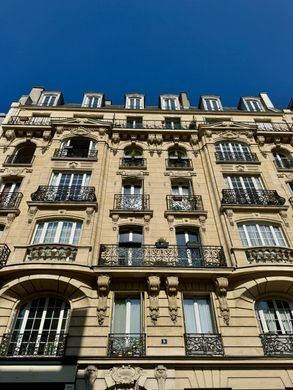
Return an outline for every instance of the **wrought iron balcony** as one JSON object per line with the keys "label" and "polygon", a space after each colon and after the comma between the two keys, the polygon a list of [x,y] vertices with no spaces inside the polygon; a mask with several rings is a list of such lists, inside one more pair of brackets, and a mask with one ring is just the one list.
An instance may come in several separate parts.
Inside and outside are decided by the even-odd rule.
{"label": "wrought iron balcony", "polygon": [[271,206],[282,206],[285,202],[285,198],[279,196],[276,190],[251,189],[223,189],[222,192],[223,197],[222,202],[223,205],[245,205],[252,206],[250,205]]}
{"label": "wrought iron balcony", "polygon": [[24,195],[20,192],[2,192],[0,195],[0,209],[17,209],[23,196]]}
{"label": "wrought iron balcony", "polygon": [[150,196],[148,195],[131,195],[115,194],[114,197],[114,209],[117,210],[126,210],[141,211],[145,211],[150,210]]}
{"label": "wrought iron balcony", "polygon": [[3,164],[3,166],[12,165],[16,165],[31,166],[35,157],[36,156],[25,155],[21,155],[16,154],[12,155],[7,155],[5,160]]}
{"label": "wrought iron balcony", "polygon": [[146,355],[146,337],[144,333],[130,334],[122,334],[115,333],[117,334],[109,334],[108,341],[108,357],[142,357]]}
{"label": "wrought iron balcony", "polygon": [[7,245],[5,244],[0,244],[0,269],[4,267],[6,264],[9,256],[11,252],[11,251]]}
{"label": "wrought iron balcony", "polygon": [[57,334],[53,332],[44,331],[40,334],[33,330],[22,333],[17,332],[4,334],[0,346],[0,356],[35,357],[60,357],[64,356],[67,335],[63,333]]}
{"label": "wrought iron balcony", "polygon": [[224,252],[222,246],[203,246],[196,244],[189,247],[185,246],[168,245],[168,248],[159,248],[154,245],[144,245],[139,247],[127,246],[124,242],[125,246],[100,244],[100,257],[99,266],[122,266],[145,267],[152,267],[156,266],[167,267],[205,268],[210,268],[227,267]]}
{"label": "wrought iron balcony", "polygon": [[95,202],[96,200],[95,191],[95,187],[83,186],[39,186],[36,192],[32,193],[31,196],[32,201],[43,202]]}
{"label": "wrought iron balcony", "polygon": [[185,348],[187,356],[195,356],[199,355],[203,356],[207,355],[218,356],[224,356],[224,351],[221,334],[185,334]]}
{"label": "wrought iron balcony", "polygon": [[155,120],[150,120],[136,121],[134,126],[131,126],[132,121],[131,123],[129,120],[122,119],[114,120],[114,127],[126,128],[130,128],[153,129],[164,129],[171,130],[169,129],[179,130],[177,129],[183,130],[196,129],[196,125],[194,121],[182,121],[174,123],[175,126],[172,127],[170,121],[161,120],[163,121]]}
{"label": "wrought iron balcony", "polygon": [[27,248],[27,260],[32,261],[74,261],[76,257],[77,253],[77,247],[71,245],[61,244],[49,244],[34,244]]}
{"label": "wrought iron balcony", "polygon": [[260,334],[261,341],[263,346],[264,354],[268,356],[276,356],[293,355],[293,334],[287,334],[267,333],[263,333],[265,334]]}
{"label": "wrought iron balcony", "polygon": [[256,153],[248,152],[215,152],[216,160],[216,161],[225,162],[254,162],[254,163],[259,161],[257,157]]}
{"label": "wrought iron balcony", "polygon": [[196,211],[203,210],[202,197],[198,195],[167,195],[166,200],[167,198],[167,210],[174,211]]}
{"label": "wrought iron balcony", "polygon": [[277,246],[261,246],[259,247],[253,247],[245,249],[246,256],[249,263],[282,263],[293,262],[293,249]]}
{"label": "wrought iron balcony", "polygon": [[120,168],[124,168],[139,167],[146,167],[146,159],[141,157],[122,157],[124,158],[120,158],[120,162],[119,164]]}
{"label": "wrought iron balcony", "polygon": [[166,159],[166,165],[167,169],[192,169],[192,163],[191,159],[187,158],[168,158],[170,159]]}
{"label": "wrought iron balcony", "polygon": [[68,159],[81,158],[91,160],[96,160],[97,158],[97,150],[85,148],[77,148],[63,147],[65,148],[55,149],[53,156],[53,158],[58,159]]}

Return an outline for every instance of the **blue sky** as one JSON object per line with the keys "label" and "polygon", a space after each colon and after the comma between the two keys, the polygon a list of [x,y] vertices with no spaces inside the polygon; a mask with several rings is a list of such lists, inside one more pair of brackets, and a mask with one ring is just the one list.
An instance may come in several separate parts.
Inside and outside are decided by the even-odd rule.
{"label": "blue sky", "polygon": [[7,112],[12,101],[17,101],[21,95],[28,94],[32,86],[42,86],[48,89],[63,91],[66,103],[80,103],[84,91],[104,92],[115,104],[122,104],[125,92],[138,92],[146,94],[146,104],[156,106],[159,94],[187,92],[192,105],[197,105],[201,94],[219,94],[225,106],[236,106],[241,95],[256,95],[260,92],[267,92],[276,106],[286,107],[293,94],[293,0],[131,0],[3,0],[1,4],[0,63],[0,112]]}

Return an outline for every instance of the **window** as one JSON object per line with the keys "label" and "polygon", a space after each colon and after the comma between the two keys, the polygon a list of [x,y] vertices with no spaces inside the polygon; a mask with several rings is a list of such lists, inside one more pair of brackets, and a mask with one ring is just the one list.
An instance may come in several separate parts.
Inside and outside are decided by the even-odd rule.
{"label": "window", "polygon": [[288,152],[284,151],[274,151],[273,154],[275,164],[278,169],[293,169],[293,158]]}
{"label": "window", "polygon": [[259,177],[255,176],[242,176],[235,175],[231,176],[227,176],[225,177],[225,181],[228,187],[229,188],[237,190],[253,190],[262,189],[263,187],[262,183]]}
{"label": "window", "polygon": [[123,183],[121,191],[122,196],[121,209],[142,210],[143,208],[143,190],[142,183],[137,182],[133,183],[125,182],[127,183]]}
{"label": "window", "polygon": [[17,208],[21,199],[22,195],[19,191],[21,183],[21,181],[15,181],[11,180],[13,181],[3,181],[0,187],[0,208],[6,209],[9,208]]}
{"label": "window", "polygon": [[127,117],[127,128],[143,128],[143,118],[141,117]]}
{"label": "window", "polygon": [[70,221],[66,220],[56,221],[41,222],[37,224],[32,240],[32,244],[41,244],[45,243],[52,244],[63,244],[78,245],[81,232],[82,224],[81,222]]}
{"label": "window", "polygon": [[181,129],[181,119],[179,118],[165,118],[165,125],[166,129]]}
{"label": "window", "polygon": [[180,108],[180,106],[179,101],[177,96],[169,97],[165,97],[161,96],[161,108],[165,110],[179,110]]}
{"label": "window", "polygon": [[184,309],[185,327],[186,333],[193,334],[201,334],[215,333],[212,312],[210,303],[210,299],[207,297],[202,297],[198,296],[200,297],[186,298],[184,300]]}
{"label": "window", "polygon": [[216,151],[216,157],[218,161],[255,161],[256,157],[252,154],[248,146],[239,143],[231,142],[222,142],[215,145]]}
{"label": "window", "polygon": [[140,148],[134,147],[127,147],[124,151],[124,155],[122,159],[122,166],[134,167],[139,166],[144,166],[144,161],[142,151]]}
{"label": "window", "polygon": [[251,99],[248,98],[244,99],[246,109],[248,110],[246,111],[250,111],[259,112],[264,111],[263,105],[262,104],[259,99]]}
{"label": "window", "polygon": [[279,299],[260,300],[256,305],[256,308],[258,320],[260,324],[261,329],[263,333],[271,333],[284,334],[288,333],[292,334],[293,330],[293,307],[292,303]]}
{"label": "window", "polygon": [[56,106],[57,104],[58,95],[54,94],[43,94],[40,105],[43,106],[47,107],[50,106]]}
{"label": "window", "polygon": [[12,164],[29,164],[32,162],[36,148],[35,144],[29,141],[20,145],[19,145],[15,151],[14,155],[10,156],[11,157],[10,161],[6,161],[11,163]]}
{"label": "window", "polygon": [[31,356],[38,355],[44,356],[48,355],[53,356],[57,356],[64,351],[65,339],[65,333],[68,327],[69,313],[69,304],[60,299],[53,297],[40,297],[20,306],[17,315],[10,343],[8,349],[8,356],[22,356],[27,355]]}
{"label": "window", "polygon": [[126,108],[131,109],[143,109],[144,107],[144,97],[142,96],[126,96]]}
{"label": "window", "polygon": [[97,154],[95,141],[89,139],[83,138],[75,138],[64,141],[61,146],[61,149],[57,150],[54,156],[56,157],[75,158],[96,158]]}
{"label": "window", "polygon": [[256,246],[281,246],[286,247],[287,245],[286,241],[283,235],[281,227],[276,225],[271,225],[263,223],[244,223],[238,225],[241,240],[243,246],[247,247]]}
{"label": "window", "polygon": [[195,197],[193,197],[191,182],[186,180],[182,181],[174,180],[171,183],[171,196],[167,198],[169,199],[168,204],[168,209],[175,211],[183,211],[196,210],[196,202]]}
{"label": "window", "polygon": [[139,266],[143,261],[143,250],[142,246],[143,240],[143,236],[141,227],[130,227],[128,228],[121,228],[119,232],[119,248],[118,253],[119,257],[118,261],[120,265],[135,265],[136,262]]}
{"label": "window", "polygon": [[84,97],[82,104],[83,107],[94,108],[101,107],[102,103],[102,95],[88,94],[87,93]]}
{"label": "window", "polygon": [[90,173],[77,173],[53,172],[50,182],[50,191],[48,191],[47,197],[51,199],[47,200],[63,201],[70,200],[74,201],[83,200],[86,198],[86,192],[83,188],[88,186],[90,178]]}
{"label": "window", "polygon": [[190,266],[197,267],[201,266],[202,262],[201,244],[199,232],[195,230],[191,230],[183,228],[177,228],[176,231],[176,241],[178,253],[178,260],[181,265],[186,267]]}
{"label": "window", "polygon": [[222,110],[222,106],[220,100],[217,98],[204,98],[203,101],[204,108],[209,111],[218,111]]}

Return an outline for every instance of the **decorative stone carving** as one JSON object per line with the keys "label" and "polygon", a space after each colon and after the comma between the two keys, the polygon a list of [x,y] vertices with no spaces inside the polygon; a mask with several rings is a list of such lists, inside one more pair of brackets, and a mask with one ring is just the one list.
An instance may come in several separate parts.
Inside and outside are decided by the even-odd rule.
{"label": "decorative stone carving", "polygon": [[234,214],[232,209],[227,209],[226,208],[225,213],[229,221],[231,226],[235,225],[234,224]]}
{"label": "decorative stone carving", "polygon": [[114,367],[110,369],[109,373],[112,379],[116,385],[116,388],[120,389],[128,389],[132,386],[133,390],[139,390],[138,379],[142,376],[143,372],[143,370],[142,369],[138,367],[134,368],[129,365],[125,366],[125,365],[120,366],[122,367]]}
{"label": "decorative stone carving", "polygon": [[177,276],[169,276],[167,277],[166,278],[166,284],[168,300],[169,311],[170,317],[173,322],[177,321],[178,312],[177,301],[177,296],[179,281]]}
{"label": "decorative stone carving", "polygon": [[288,215],[287,216],[287,211],[283,210],[280,210],[279,213],[282,218],[283,219],[286,226],[289,226]]}
{"label": "decorative stone carving", "polygon": [[216,279],[215,283],[216,291],[219,301],[220,305],[221,315],[226,325],[229,325],[230,317],[230,311],[228,306],[227,297],[228,279],[224,277],[220,277]]}
{"label": "decorative stone carving", "polygon": [[51,140],[52,136],[52,134],[50,130],[46,130],[44,131],[43,132],[43,140],[48,142],[49,141]]}
{"label": "decorative stone carving", "polygon": [[165,390],[165,384],[167,377],[167,369],[166,367],[162,365],[158,365],[155,369],[154,371],[154,375],[158,383],[158,390]]}
{"label": "decorative stone carving", "polygon": [[120,137],[119,133],[116,132],[112,134],[112,141],[114,144],[118,144],[120,141]]}
{"label": "decorative stone carving", "polygon": [[163,138],[162,134],[156,134],[156,143],[157,145],[161,145],[163,142]]}
{"label": "decorative stone carving", "polygon": [[112,214],[113,230],[114,231],[116,231],[117,230],[119,218],[119,214]]}
{"label": "decorative stone carving", "polygon": [[67,164],[68,168],[75,169],[77,169],[80,165],[81,164],[75,161],[72,161]]}
{"label": "decorative stone carving", "polygon": [[68,129],[72,135],[81,136],[85,136],[91,133],[91,131],[90,130],[85,128],[81,126],[79,127],[70,128]]}
{"label": "decorative stone carving", "polygon": [[265,142],[265,137],[263,136],[257,136],[257,141],[260,146],[264,146]]}
{"label": "decorative stone carving", "polygon": [[99,298],[98,297],[97,316],[99,324],[101,326],[104,322],[105,317],[107,308],[107,299],[109,290],[110,280],[110,276],[108,275],[99,275],[97,279],[97,286]]}
{"label": "decorative stone carving", "polygon": [[89,390],[93,389],[95,381],[96,381],[98,375],[98,371],[96,366],[92,365],[88,365],[90,366],[87,366],[84,373],[84,377],[86,382],[86,388]]}
{"label": "decorative stone carving", "polygon": [[174,230],[174,226],[173,226],[175,218],[174,219],[174,215],[167,215],[167,219],[169,226],[169,230],[172,231]]}
{"label": "decorative stone carving", "polygon": [[198,135],[192,134],[190,137],[190,144],[192,145],[196,145],[198,142]]}
{"label": "decorative stone carving", "polygon": [[38,209],[36,206],[30,206],[28,212],[28,223],[30,224],[32,221]]}
{"label": "decorative stone carving", "polygon": [[151,215],[144,215],[145,226],[145,230],[148,231],[149,231],[149,224],[151,219]]}
{"label": "decorative stone carving", "polygon": [[200,221],[202,231],[205,232],[206,230],[205,221],[206,223],[206,216],[202,215],[200,216],[199,217],[199,223]]}
{"label": "decorative stone carving", "polygon": [[155,142],[155,138],[156,140],[155,134],[148,134],[148,138],[147,140],[148,144],[153,145]]}
{"label": "decorative stone carving", "polygon": [[235,167],[236,171],[240,172],[244,172],[245,170],[245,166],[243,165],[236,165]]}
{"label": "decorative stone carving", "polygon": [[94,207],[87,207],[86,210],[86,222],[88,225],[91,221],[91,219],[94,213]]}
{"label": "decorative stone carving", "polygon": [[149,306],[150,316],[154,324],[157,320],[159,316],[159,302],[160,282],[160,277],[158,276],[152,275],[154,276],[149,276],[147,280],[148,286],[149,302]]}
{"label": "decorative stone carving", "polygon": [[13,141],[15,138],[16,137],[15,132],[14,130],[7,130],[5,133],[5,138],[9,141]]}
{"label": "decorative stone carving", "polygon": [[56,129],[56,133],[60,135],[62,134],[64,129],[63,126],[57,126]]}
{"label": "decorative stone carving", "polygon": [[16,214],[14,213],[8,213],[6,219],[7,220],[6,227],[8,229],[12,223],[16,216]]}

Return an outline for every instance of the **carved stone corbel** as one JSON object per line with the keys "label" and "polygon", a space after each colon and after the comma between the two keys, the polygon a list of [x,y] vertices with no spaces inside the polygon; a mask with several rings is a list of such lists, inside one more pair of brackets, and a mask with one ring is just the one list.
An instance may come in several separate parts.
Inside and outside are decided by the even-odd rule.
{"label": "carved stone corbel", "polygon": [[206,230],[206,224],[205,226],[206,220],[206,216],[202,215],[203,216],[199,216],[199,223],[200,221],[202,231],[205,232]]}
{"label": "carved stone corbel", "polygon": [[287,211],[283,210],[282,210],[280,211],[279,212],[279,213],[283,220],[286,226],[289,226],[288,216]]}
{"label": "carved stone corbel", "polygon": [[97,279],[97,286],[99,298],[98,297],[97,316],[99,324],[101,326],[104,322],[105,317],[107,308],[107,299],[109,290],[110,282],[110,276],[108,275],[99,275]]}
{"label": "carved stone corbel", "polygon": [[113,133],[112,136],[112,141],[114,144],[118,144],[120,141],[120,137],[119,133],[115,132],[117,133]]}
{"label": "carved stone corbel", "polygon": [[52,137],[52,134],[50,130],[47,130],[43,132],[43,140],[46,141],[50,141]]}
{"label": "carved stone corbel", "polygon": [[113,367],[105,377],[107,388],[126,389],[132,389],[137,390],[140,388],[142,388],[146,378],[144,378],[143,371],[140,367],[133,367],[129,365],[123,365],[119,367]]}
{"label": "carved stone corbel", "polygon": [[215,283],[216,293],[218,297],[220,305],[221,315],[226,325],[229,325],[230,317],[230,310],[228,306],[227,297],[228,279],[224,277],[220,277],[216,279]]}
{"label": "carved stone corbel", "polygon": [[264,146],[265,142],[265,137],[263,136],[257,136],[257,141],[260,146]]}
{"label": "carved stone corbel", "polygon": [[7,223],[6,224],[6,228],[8,229],[12,223],[16,216],[16,214],[14,213],[8,213],[6,219]]}
{"label": "carved stone corbel", "polygon": [[225,213],[229,221],[231,226],[235,225],[234,224],[234,214],[232,209],[227,209],[226,208]]}
{"label": "carved stone corbel", "polygon": [[94,211],[94,207],[87,207],[86,210],[86,222],[88,225],[91,221],[91,219],[93,215]]}
{"label": "carved stone corbel", "polygon": [[15,132],[14,130],[7,130],[5,133],[5,138],[9,141],[13,141],[15,138],[16,137]]}
{"label": "carved stone corbel", "polygon": [[169,311],[170,317],[173,322],[177,321],[178,312],[177,301],[177,296],[179,281],[177,276],[169,276],[167,277],[166,278],[166,285],[168,300]]}
{"label": "carved stone corbel", "polygon": [[28,223],[30,224],[32,221],[38,209],[36,206],[30,206],[28,212]]}
{"label": "carved stone corbel", "polygon": [[192,146],[198,144],[198,135],[192,134],[190,137],[190,143]]}
{"label": "carved stone corbel", "polygon": [[154,375],[158,383],[158,390],[165,390],[165,384],[167,377],[167,369],[166,367],[162,365],[158,365],[155,369]]}
{"label": "carved stone corbel", "polygon": [[98,376],[98,372],[97,367],[93,365],[88,365],[90,366],[87,366],[84,372],[84,376],[86,383],[86,387],[88,390],[92,390],[94,388],[94,384]]}
{"label": "carved stone corbel", "polygon": [[158,276],[152,275],[154,276],[149,276],[147,280],[148,285],[149,303],[149,308],[151,320],[152,320],[154,324],[157,320],[159,316],[159,302],[160,282],[160,277]]}
{"label": "carved stone corbel", "polygon": [[57,126],[56,129],[56,133],[60,135],[61,134],[63,133],[63,126]]}
{"label": "carved stone corbel", "polygon": [[149,215],[144,215],[144,227],[146,231],[149,231],[149,225],[151,218],[151,216]]}
{"label": "carved stone corbel", "polygon": [[119,214],[112,214],[113,230],[114,231],[116,231],[117,230],[119,218]]}

